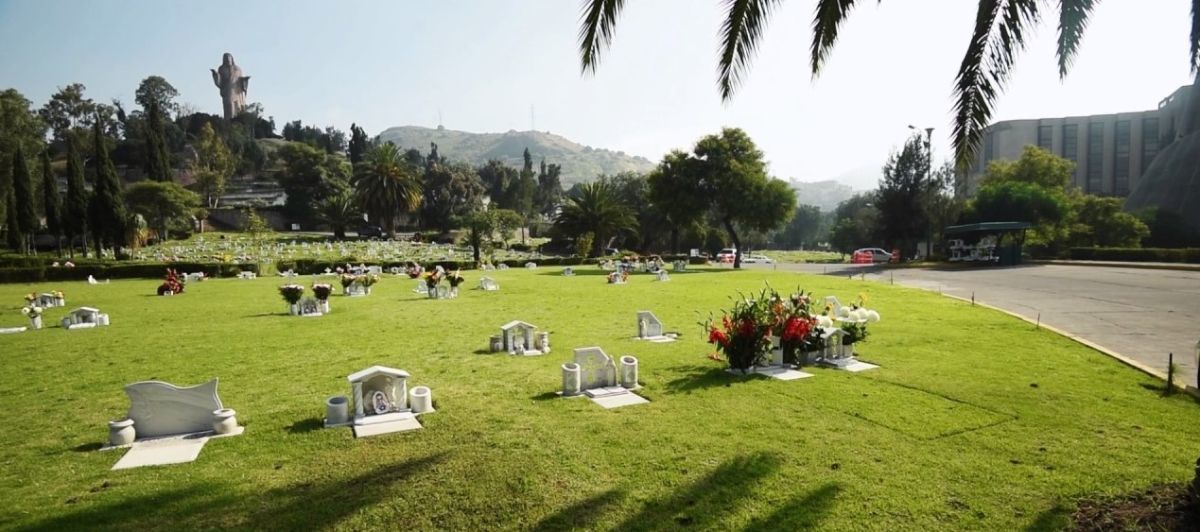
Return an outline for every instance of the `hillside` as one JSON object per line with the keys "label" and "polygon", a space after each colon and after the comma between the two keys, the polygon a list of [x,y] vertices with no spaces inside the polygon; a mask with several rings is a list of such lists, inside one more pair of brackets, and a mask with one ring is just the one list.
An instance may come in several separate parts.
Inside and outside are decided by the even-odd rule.
{"label": "hillside", "polygon": [[431,142],[437,143],[440,154],[450,160],[464,161],[476,166],[484,164],[490,159],[498,159],[518,169],[523,163],[523,150],[528,147],[536,166],[544,156],[547,164],[560,164],[562,168],[562,180],[565,185],[591,180],[600,174],[613,174],[624,171],[647,172],[656,164],[644,158],[578,144],[561,136],[539,131],[511,131],[504,133],[475,133],[445,129],[434,129],[415,126],[403,126],[386,129],[379,135],[382,140],[392,142],[404,148],[416,148],[426,153]]}
{"label": "hillside", "polygon": [[856,191],[850,186],[834,180],[827,180],[815,182],[791,181],[792,188],[797,192],[797,203],[818,206],[824,212],[829,212],[835,209],[837,205],[853,196]]}

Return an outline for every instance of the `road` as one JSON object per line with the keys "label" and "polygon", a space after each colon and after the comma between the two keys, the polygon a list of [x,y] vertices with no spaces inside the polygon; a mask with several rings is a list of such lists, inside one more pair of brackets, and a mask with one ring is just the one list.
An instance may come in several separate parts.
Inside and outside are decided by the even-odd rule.
{"label": "road", "polygon": [[[1049,265],[1031,265],[1007,268],[947,269],[919,268],[883,269],[867,266],[804,264],[780,264],[777,269],[836,275],[865,274],[865,278],[936,291],[969,299],[973,294],[977,301],[1033,319],[1040,315],[1041,322],[1085,339],[1130,358],[1166,375],[1168,353],[1174,353],[1182,374],[1178,381],[1196,386],[1197,364],[1195,357],[1200,333],[1200,272],[1087,266]],[[750,267],[771,268],[766,265],[746,265]]]}

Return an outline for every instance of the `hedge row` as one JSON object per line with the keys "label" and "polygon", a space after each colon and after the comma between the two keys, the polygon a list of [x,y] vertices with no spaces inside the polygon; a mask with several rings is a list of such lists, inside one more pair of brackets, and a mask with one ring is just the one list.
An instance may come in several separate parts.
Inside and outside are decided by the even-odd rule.
{"label": "hedge row", "polygon": [[[386,272],[393,267],[404,268],[408,265],[410,261],[361,261],[349,258],[335,260],[298,259],[291,261],[280,261],[273,266],[280,272],[291,270],[298,274],[307,275],[324,273],[326,269],[333,271],[348,264],[353,265],[364,264],[381,266]],[[601,259],[585,259],[577,257],[544,257],[539,259],[497,261],[496,264],[504,264],[511,268],[522,268],[526,262],[533,262],[540,266],[574,266],[588,264],[597,264]],[[470,260],[438,261],[421,263],[428,270],[440,265],[447,270],[461,269],[466,270],[475,269],[475,263]],[[688,260],[691,265],[702,265],[706,263],[705,258],[681,256],[662,257],[668,264],[676,260]]]}
{"label": "hedge row", "polygon": [[187,263],[183,262],[165,263],[154,263],[139,262],[133,263],[90,264],[77,266],[73,268],[37,266],[27,267],[12,267],[0,268],[0,283],[28,283],[48,281],[78,281],[87,279],[90,274],[97,279],[163,278],[168,267],[181,272],[202,272],[211,277],[232,277],[243,271],[258,271],[258,266],[254,264],[212,263]]}
{"label": "hedge row", "polygon": [[1200,263],[1200,248],[1071,248],[1068,253],[1068,258],[1074,260],[1115,261],[1136,262]]}

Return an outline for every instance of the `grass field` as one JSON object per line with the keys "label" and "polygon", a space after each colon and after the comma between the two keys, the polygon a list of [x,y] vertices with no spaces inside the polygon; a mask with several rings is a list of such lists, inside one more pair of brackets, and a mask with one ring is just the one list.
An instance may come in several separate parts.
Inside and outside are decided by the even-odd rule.
{"label": "grass field", "polygon": [[841,263],[848,261],[848,256],[836,252],[822,251],[779,251],[769,250],[762,253],[777,262],[784,263]]}
{"label": "grass field", "polygon": [[[660,283],[638,274],[625,286],[607,286],[596,268],[579,267],[571,279],[553,269],[493,271],[503,289],[490,293],[466,289],[458,300],[429,301],[413,293],[411,280],[387,277],[365,298],[332,297],[333,313],[321,318],[289,318],[276,291],[279,278],[213,280],[192,285],[179,297],[154,297],[155,280],[0,286],[0,326],[21,325],[20,296],[32,290],[64,290],[70,308],[88,304],[111,314],[112,327],[78,331],[56,328],[0,337],[0,392],[14,416],[0,436],[0,529],[362,529],[680,529],[982,530],[1051,529],[1065,525],[1076,499],[1190,479],[1200,436],[1200,407],[1185,397],[1161,398],[1157,381],[1077,344],[1001,314],[925,292],[873,283],[759,270],[700,270]],[[800,287],[847,301],[864,292],[884,317],[858,352],[883,368],[858,375],[814,368],[812,379],[788,382],[729,375],[711,360],[696,321],[728,305],[730,295],[761,288],[765,280],[782,291]],[[122,418],[129,404],[122,385],[151,378],[189,386],[219,376],[221,399],[247,428],[243,436],[210,441],[194,464],[111,471],[120,453],[95,451],[107,436],[106,421]],[[348,393],[345,376],[375,363],[412,372],[411,385],[430,385],[438,412],[423,416],[421,431],[354,440],[348,429],[320,429],[324,398]],[[607,411],[586,400],[555,397],[571,347],[591,346],[639,357],[643,393],[652,403]],[[518,318],[552,331],[553,354],[537,357],[477,354],[500,324]],[[682,341],[651,345],[632,341],[636,309],[652,309]],[[67,309],[48,311],[46,322],[55,324]]]}

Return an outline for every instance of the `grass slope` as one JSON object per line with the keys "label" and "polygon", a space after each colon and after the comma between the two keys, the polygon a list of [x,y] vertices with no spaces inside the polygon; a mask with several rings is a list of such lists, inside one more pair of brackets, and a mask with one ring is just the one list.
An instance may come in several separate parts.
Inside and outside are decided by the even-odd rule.
{"label": "grass slope", "polygon": [[[580,275],[566,279],[549,270],[495,272],[501,292],[465,290],[458,301],[428,301],[411,292],[414,282],[389,276],[366,298],[333,297],[333,314],[318,319],[285,317],[274,279],[207,281],[176,297],[152,297],[157,280],[0,287],[0,327],[22,324],[16,303],[30,290],[64,289],[70,308],[86,304],[112,314],[112,327],[83,331],[45,330],[0,337],[4,361],[0,392],[13,415],[0,437],[0,529],[384,528],[447,529],[731,529],[772,530],[801,528],[905,530],[1045,529],[1063,526],[1079,497],[1122,493],[1190,478],[1200,431],[1200,412],[1190,399],[1159,397],[1153,380],[1093,351],[1004,315],[913,289],[799,274],[717,270],[675,275],[665,284],[639,274],[626,286],[606,286],[596,269],[578,268]],[[813,379],[789,382],[730,376],[708,359],[696,315],[720,310],[737,291],[758,290],[765,280],[784,291],[797,286],[849,300],[863,291],[884,317],[859,353],[883,368],[858,375],[818,369]],[[121,418],[128,404],[122,385],[147,378],[194,384],[220,376],[221,398],[247,428],[244,436],[211,441],[193,464],[110,472],[120,454],[93,450],[107,437],[106,421]],[[374,363],[410,370],[412,385],[430,385],[438,412],[423,417],[424,431],[355,440],[347,429],[320,429],[324,398],[348,393],[345,375]],[[611,355],[636,354],[648,404],[608,412],[586,400],[554,397],[570,347],[600,345]],[[523,319],[552,331],[553,354],[529,358],[477,354],[493,331],[510,319]],[[638,309],[651,309],[684,339],[670,345],[631,341]],[[46,321],[54,324],[66,309],[52,309]]]}

